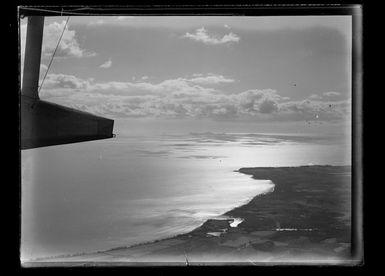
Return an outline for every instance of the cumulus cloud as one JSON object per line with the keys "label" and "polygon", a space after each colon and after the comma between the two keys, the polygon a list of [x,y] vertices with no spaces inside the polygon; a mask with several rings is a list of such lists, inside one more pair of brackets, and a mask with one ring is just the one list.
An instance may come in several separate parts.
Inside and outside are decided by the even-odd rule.
{"label": "cumulus cloud", "polygon": [[265,113],[267,114],[275,112],[278,110],[277,106],[279,105],[275,102],[271,100],[267,99],[266,99],[260,103],[259,106],[259,112],[261,113]]}
{"label": "cumulus cloud", "polygon": [[48,68],[48,66],[44,64],[40,64],[40,72],[46,71]]}
{"label": "cumulus cloud", "polygon": [[80,92],[85,92],[89,89],[90,85],[90,80],[84,80],[71,75],[59,74],[54,74],[52,73],[47,75],[41,92],[41,96],[45,97],[58,96],[68,96],[72,93],[82,91]]}
{"label": "cumulus cloud", "polygon": [[[80,46],[76,38],[76,34],[75,30],[70,30],[68,24],[61,40],[56,53],[55,56],[62,57],[75,57],[79,58],[84,57],[95,56],[95,53],[84,49]],[[65,25],[65,20],[60,23],[56,22],[44,26],[43,36],[42,53],[42,57],[50,57],[53,53]],[[23,63],[24,57],[25,45],[27,24],[20,24],[20,33],[21,57]]]}
{"label": "cumulus cloud", "polygon": [[197,41],[199,41],[205,44],[211,45],[226,44],[224,43],[238,42],[240,41],[240,37],[232,32],[231,32],[227,34],[222,37],[215,35],[209,34],[207,30],[203,27],[198,29],[192,34],[188,32],[184,35],[183,34],[183,38],[188,38]]}
{"label": "cumulus cloud", "polygon": [[110,95],[121,95],[125,96],[146,95],[172,95],[177,98],[182,98],[187,95],[200,96],[207,96],[216,91],[216,88],[199,85],[199,83],[210,84],[214,84],[227,83],[233,81],[220,75],[201,76],[199,80],[192,78],[180,78],[165,80],[159,83],[155,83],[145,82],[146,76],[139,82],[119,82],[115,81],[107,82],[96,82],[92,79],[85,80],[72,75],[56,74],[49,74],[47,78],[44,86],[46,90],[50,90],[50,95],[54,95],[57,91],[59,95],[63,89],[83,89],[82,92],[95,92]]}
{"label": "cumulus cloud", "polygon": [[[61,57],[75,57],[79,58],[84,57],[95,56],[96,53],[82,49],[79,44],[76,38],[76,34],[75,30],[70,30],[68,24],[61,40],[57,51],[55,55]],[[60,22],[62,23],[54,22],[44,27],[43,44],[42,48],[43,54],[47,56],[52,54],[56,46],[65,25],[65,21]]]}
{"label": "cumulus cloud", "polygon": [[99,66],[101,68],[105,68],[103,69],[110,68],[112,66],[112,62],[110,58],[109,60]]}
{"label": "cumulus cloud", "polygon": [[321,100],[322,98],[322,96],[316,94],[312,94],[312,95],[308,97],[308,99],[313,100]]}
{"label": "cumulus cloud", "polygon": [[[320,120],[327,121],[344,119],[349,113],[350,107],[349,101],[334,101],[323,102],[306,99],[302,101],[289,101],[284,97],[280,96],[276,90],[270,89],[256,89],[244,91],[240,93],[225,94],[221,90],[208,86],[215,82],[200,82],[199,84],[188,78],[180,78],[165,80],[158,83],[142,82],[97,82],[93,79],[82,79],[74,76],[61,74],[49,74],[41,93],[41,97],[55,102],[100,115],[114,117],[128,117],[203,118],[228,119],[243,118],[253,118],[263,120]],[[215,76],[221,79],[218,75],[199,75],[198,77],[206,77]]]}
{"label": "cumulus cloud", "polygon": [[308,99],[301,101],[295,101],[287,102],[279,104],[279,114],[283,115],[279,119],[286,120],[310,120],[327,121],[340,120],[350,115],[351,111],[351,100],[335,101],[322,102],[320,101],[312,101]]}
{"label": "cumulus cloud", "polygon": [[325,101],[329,99],[327,98],[332,98],[342,95],[340,94],[342,93],[333,91],[330,91],[322,93],[322,95],[317,94],[313,94],[306,99],[317,101]]}
{"label": "cumulus cloud", "polygon": [[268,89],[260,90],[254,89],[256,90],[248,90],[241,93],[237,94],[230,95],[231,99],[236,103],[239,115],[252,116],[259,114],[268,114],[276,112],[278,109],[278,103],[283,100],[281,96],[277,94],[276,90]]}
{"label": "cumulus cloud", "polygon": [[193,74],[194,78],[188,79],[188,81],[199,84],[208,84],[206,85],[213,84],[227,83],[231,83],[235,82],[235,80],[228,78],[223,77],[225,76],[219,75],[214,75],[204,76],[197,74]]}
{"label": "cumulus cloud", "polygon": [[330,92],[324,92],[323,95],[327,97],[331,97],[340,96],[340,93],[338,92],[332,91],[328,91]]}

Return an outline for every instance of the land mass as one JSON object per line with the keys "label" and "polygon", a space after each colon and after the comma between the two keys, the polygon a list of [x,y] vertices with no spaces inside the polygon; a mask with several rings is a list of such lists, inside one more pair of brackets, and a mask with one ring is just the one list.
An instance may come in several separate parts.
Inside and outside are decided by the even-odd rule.
{"label": "land mass", "polygon": [[271,180],[275,184],[274,191],[263,195],[258,195],[246,204],[234,209],[215,219],[210,219],[193,231],[170,238],[134,246],[117,248],[101,252],[41,260],[23,264],[27,266],[86,265],[168,265],[241,264],[252,265],[285,263],[318,264],[337,264],[354,262],[351,257],[351,166],[302,166],[301,167],[253,168],[240,168],[238,172],[250,175],[255,179]]}

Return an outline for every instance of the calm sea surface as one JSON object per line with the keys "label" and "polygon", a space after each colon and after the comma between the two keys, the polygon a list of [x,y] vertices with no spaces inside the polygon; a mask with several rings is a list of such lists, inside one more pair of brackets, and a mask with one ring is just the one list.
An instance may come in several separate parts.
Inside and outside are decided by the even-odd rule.
{"label": "calm sea surface", "polygon": [[189,231],[197,227],[209,218],[218,216],[235,207],[244,204],[258,194],[268,192],[274,185],[268,180],[253,180],[248,176],[233,171],[243,167],[274,166],[294,166],[314,164],[349,165],[351,162],[350,145],[345,139],[331,137],[236,133],[191,133],[184,135],[136,136],[122,136],[112,139],[35,149],[22,151],[22,245],[21,252],[22,260],[33,258],[94,251],[135,244],[171,236]]}

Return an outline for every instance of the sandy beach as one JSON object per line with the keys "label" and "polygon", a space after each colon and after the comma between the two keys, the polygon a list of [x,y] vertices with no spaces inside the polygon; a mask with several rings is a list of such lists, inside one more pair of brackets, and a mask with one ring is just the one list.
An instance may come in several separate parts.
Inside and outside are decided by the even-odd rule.
{"label": "sandy beach", "polygon": [[351,240],[351,166],[302,166],[301,167],[253,168],[242,168],[237,172],[250,175],[255,179],[271,180],[275,185],[274,189],[268,193],[254,197],[251,201],[220,216],[209,220],[193,231],[170,238],[129,247],[122,247],[100,252],[37,260],[39,261],[23,263],[24,266],[121,265],[227,265],[248,265],[291,264],[337,264],[353,262],[350,252]]}

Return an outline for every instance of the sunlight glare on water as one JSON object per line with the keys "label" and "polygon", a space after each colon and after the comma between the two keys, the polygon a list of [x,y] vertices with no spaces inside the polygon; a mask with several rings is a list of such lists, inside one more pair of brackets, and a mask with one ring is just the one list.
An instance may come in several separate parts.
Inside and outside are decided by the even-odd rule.
{"label": "sunlight glare on water", "polygon": [[26,259],[39,257],[95,251],[145,242],[187,232],[199,226],[207,219],[221,215],[235,207],[245,204],[255,196],[273,190],[274,184],[267,180],[257,180],[235,171],[242,167],[273,166],[293,166],[313,164],[344,164],[350,157],[340,153],[347,149],[330,143],[313,141],[301,142],[262,136],[220,136],[209,133],[196,135],[149,137],[119,137],[115,139],[27,150],[22,152],[22,258]]}

